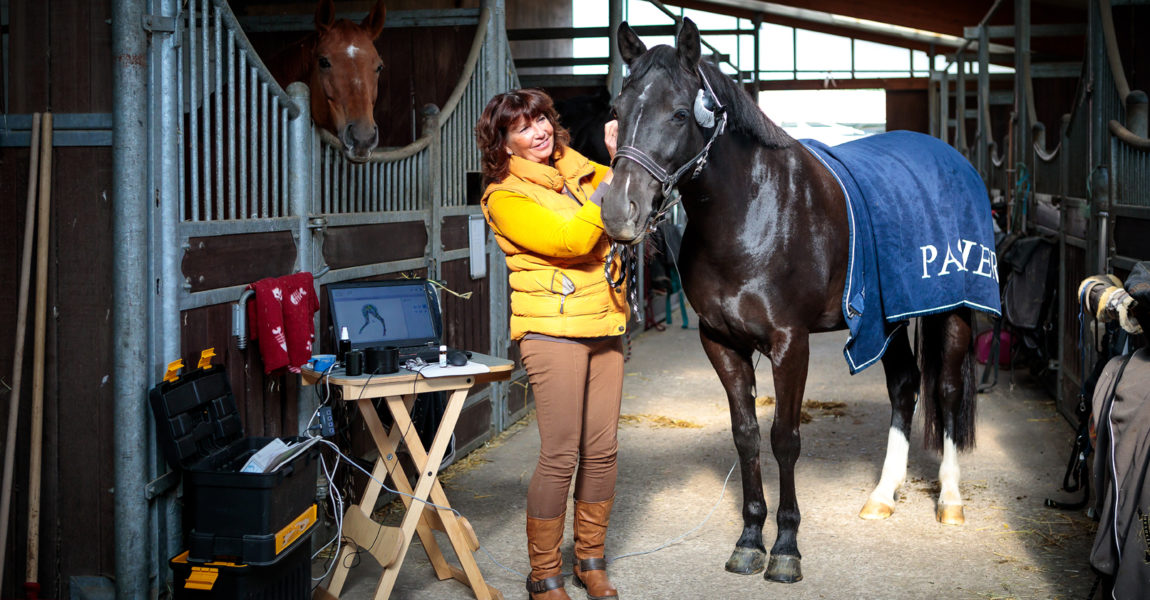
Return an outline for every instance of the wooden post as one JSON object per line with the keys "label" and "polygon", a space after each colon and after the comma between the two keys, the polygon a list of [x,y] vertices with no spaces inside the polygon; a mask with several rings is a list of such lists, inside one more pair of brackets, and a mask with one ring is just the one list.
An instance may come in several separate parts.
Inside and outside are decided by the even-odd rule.
{"label": "wooden post", "polygon": [[45,113],[42,118],[42,136],[39,181],[39,210],[37,228],[37,269],[33,369],[33,391],[30,436],[28,515],[27,566],[25,587],[35,586],[38,579],[38,533],[40,506],[40,478],[42,450],[43,409],[46,327],[47,288],[52,160],[52,113]]}

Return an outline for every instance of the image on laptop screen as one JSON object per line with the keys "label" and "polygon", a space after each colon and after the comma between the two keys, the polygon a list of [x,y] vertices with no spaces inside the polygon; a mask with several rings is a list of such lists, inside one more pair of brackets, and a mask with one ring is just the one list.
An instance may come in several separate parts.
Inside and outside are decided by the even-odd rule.
{"label": "image on laptop screen", "polygon": [[385,346],[408,347],[438,343],[440,332],[439,312],[437,302],[425,280],[396,280],[332,284],[328,286],[329,306],[335,341],[342,327],[347,327],[352,348],[363,348]]}

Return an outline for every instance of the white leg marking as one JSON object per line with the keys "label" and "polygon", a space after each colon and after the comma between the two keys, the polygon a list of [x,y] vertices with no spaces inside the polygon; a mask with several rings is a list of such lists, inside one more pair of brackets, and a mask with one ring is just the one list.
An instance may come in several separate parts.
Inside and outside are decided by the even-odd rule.
{"label": "white leg marking", "polygon": [[893,507],[895,504],[895,493],[904,481],[906,475],[909,445],[907,438],[899,428],[891,427],[888,434],[888,447],[880,481],[869,497],[873,500]]}
{"label": "white leg marking", "polygon": [[947,505],[962,505],[962,499],[959,489],[960,469],[958,463],[958,454],[955,444],[948,436],[944,436],[943,455],[939,471],[939,477],[941,488],[939,503]]}

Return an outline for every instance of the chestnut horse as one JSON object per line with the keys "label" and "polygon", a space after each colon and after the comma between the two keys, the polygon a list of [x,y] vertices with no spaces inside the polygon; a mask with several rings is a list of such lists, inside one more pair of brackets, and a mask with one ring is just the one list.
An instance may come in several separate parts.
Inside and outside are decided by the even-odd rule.
{"label": "chestnut horse", "polygon": [[316,125],[330,132],[340,140],[347,159],[358,162],[365,161],[378,143],[379,131],[373,115],[383,63],[374,45],[384,26],[385,10],[382,0],[378,0],[370,12],[360,24],[336,18],[333,0],[319,0],[315,15],[316,31],[285,49],[266,62],[279,84],[286,88],[291,82],[302,81],[309,85],[312,120]]}
{"label": "chestnut horse", "polygon": [[[795,465],[800,452],[800,413],[810,358],[810,334],[845,329],[848,323],[844,298],[852,242],[847,197],[832,173],[813,153],[768,119],[748,94],[711,64],[701,62],[698,28],[685,18],[674,48],[662,45],[648,50],[625,22],[618,31],[619,46],[630,73],[614,103],[619,123],[613,182],[601,205],[605,231],[618,243],[638,243],[676,198],[676,188],[688,218],[679,261],[683,290],[698,315],[701,344],[726,391],[741,469],[744,527],[725,569],[748,575],[766,568],[765,579],[790,583],[802,579],[797,538],[800,516],[795,487]],[[885,352],[880,352],[892,409],[887,455],[880,480],[859,516],[882,519],[892,514],[896,492],[906,476],[908,440],[918,392],[923,400],[927,444],[942,453],[937,518],[945,524],[963,523],[957,452],[973,447],[975,390],[971,354],[971,306],[949,305],[918,317],[917,365],[904,321],[890,326]],[[769,434],[780,480],[776,539],[767,562],[762,530],[767,514],[760,469],[760,433],[754,396],[754,351],[760,351],[771,363],[777,405]],[[963,160],[955,169],[976,178],[968,162],[940,141],[927,138],[925,144]],[[990,232],[989,201],[983,219],[969,219],[982,232]],[[975,207],[986,189],[976,180]],[[923,161],[909,171],[916,174],[929,170]],[[992,279],[989,292],[997,303],[997,281]]]}

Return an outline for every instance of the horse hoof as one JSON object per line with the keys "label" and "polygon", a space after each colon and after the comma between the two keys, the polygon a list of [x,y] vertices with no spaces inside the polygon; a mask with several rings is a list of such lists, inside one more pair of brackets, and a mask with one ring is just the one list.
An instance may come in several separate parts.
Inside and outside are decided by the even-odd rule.
{"label": "horse hoof", "polygon": [[766,580],[783,583],[794,583],[802,580],[801,567],[801,559],[799,556],[787,555],[771,555],[765,576]]}
{"label": "horse hoof", "polygon": [[739,574],[748,575],[756,574],[764,570],[766,553],[761,550],[750,548],[736,547],[730,558],[725,565],[726,571]]}
{"label": "horse hoof", "polygon": [[869,497],[867,501],[858,516],[862,519],[867,520],[879,520],[889,518],[893,513],[893,507],[885,503],[877,501]]}
{"label": "horse hoof", "polygon": [[965,521],[963,507],[963,505],[944,504],[940,503],[937,507],[937,511],[936,516],[938,521],[943,524],[950,525],[963,525]]}

